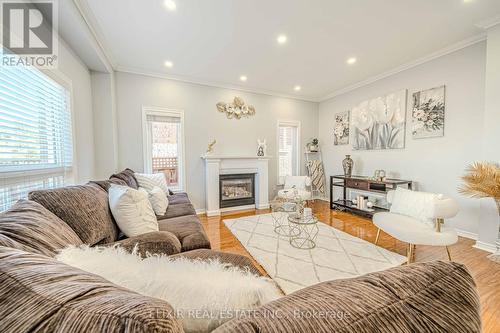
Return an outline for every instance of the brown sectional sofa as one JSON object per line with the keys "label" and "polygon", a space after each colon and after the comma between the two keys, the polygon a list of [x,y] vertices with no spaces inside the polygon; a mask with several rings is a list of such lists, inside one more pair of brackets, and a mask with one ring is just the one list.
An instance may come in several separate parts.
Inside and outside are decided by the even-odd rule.
{"label": "brown sectional sofa", "polygon": [[[202,248],[210,249],[210,242],[198,218],[195,210],[186,193],[171,193],[169,197],[169,206],[164,216],[157,216],[159,223],[159,227],[160,231],[165,231],[174,234],[180,242],[181,246],[181,252]],[[129,186],[136,189],[138,185],[133,175],[133,171],[127,168],[121,172],[110,177],[110,181],[117,181],[117,179],[124,181]]]}
{"label": "brown sectional sofa", "polygon": [[40,204],[64,221],[73,229],[84,244],[93,245],[110,245],[119,244],[128,248],[133,248],[137,243],[139,252],[144,254],[148,251],[161,252],[172,254],[202,248],[210,249],[210,242],[186,193],[172,193],[169,197],[169,205],[165,215],[158,217],[160,232],[143,235],[129,239],[121,235],[109,208],[107,191],[112,183],[131,187],[137,189],[138,185],[132,170],[126,169],[121,172],[113,175],[106,181],[92,181],[84,185],[70,186],[48,190],[34,191],[29,194],[29,199]]}
{"label": "brown sectional sofa", "polygon": [[[6,212],[0,214],[0,332],[91,332],[183,332],[181,320],[175,317],[172,307],[165,301],[141,295],[115,285],[100,277],[63,264],[53,259],[58,250],[69,245],[120,245],[131,250],[137,245],[141,253],[160,253],[204,260],[215,259],[259,273],[248,258],[240,255],[209,250],[210,244],[186,194],[176,194],[170,197],[170,207],[181,206],[174,209],[175,214],[159,217],[161,231],[135,237],[120,239],[118,229],[105,202],[106,190],[112,182],[134,186],[133,172],[126,170],[105,181],[95,182],[86,185],[34,192],[30,196],[31,200],[21,200]],[[447,262],[432,262],[401,267],[352,279],[327,282],[306,288],[261,307],[251,314],[230,320],[218,328],[216,332],[438,332],[481,332],[478,295],[472,278],[463,265]],[[180,211],[186,214],[176,216]]]}

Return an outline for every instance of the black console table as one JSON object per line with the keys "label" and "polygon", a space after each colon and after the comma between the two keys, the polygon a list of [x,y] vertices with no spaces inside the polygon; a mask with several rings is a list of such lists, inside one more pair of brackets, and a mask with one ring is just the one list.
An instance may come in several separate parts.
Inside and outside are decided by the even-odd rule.
{"label": "black console table", "polygon": [[[330,176],[330,208],[333,209],[346,210],[360,215],[371,216],[377,212],[384,211],[388,211],[388,207],[375,204],[372,208],[372,210],[359,209],[355,207],[351,200],[347,199],[347,189],[354,189],[381,194],[385,194],[389,191],[395,189],[399,186],[407,186],[408,189],[412,190],[412,181],[396,179],[385,179],[382,181],[374,179],[370,177],[360,176],[354,176],[348,177],[341,175],[336,175],[334,176]],[[335,186],[343,188],[343,199],[334,200],[333,195]]]}

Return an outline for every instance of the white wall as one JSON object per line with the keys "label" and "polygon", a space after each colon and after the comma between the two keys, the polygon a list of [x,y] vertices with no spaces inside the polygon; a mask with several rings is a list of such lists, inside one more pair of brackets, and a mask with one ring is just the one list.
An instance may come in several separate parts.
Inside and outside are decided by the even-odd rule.
{"label": "white wall", "polygon": [[[354,174],[372,175],[375,169],[385,169],[390,177],[409,179],[415,181],[419,190],[441,193],[454,197],[459,203],[461,210],[458,216],[450,221],[456,228],[477,234],[479,219],[479,200],[468,199],[456,192],[465,167],[472,162],[483,158],[481,153],[483,136],[485,64],[486,44],[482,42],[440,58],[384,79],[321,103],[319,107],[319,136],[323,146],[326,175],[343,174],[341,163],[346,154],[351,154],[354,161]],[[366,99],[408,88],[408,104],[406,138],[406,146],[402,150],[353,151],[350,144],[343,146],[333,146],[334,113],[347,110]],[[446,84],[445,137],[413,140],[409,129],[411,122],[411,94],[419,90],[435,87]],[[363,66],[361,61],[358,66]]]}
{"label": "white wall", "polygon": [[60,38],[59,43],[58,68],[54,71],[62,73],[65,78],[71,82],[72,90],[72,101],[73,127],[74,131],[73,135],[76,154],[75,158],[76,162],[75,164],[77,175],[75,182],[80,183],[86,182],[94,177],[94,136],[93,123],[92,100],[90,72],[77,55],[76,56],[68,45]]}
{"label": "white wall", "polygon": [[116,120],[116,104],[114,73],[91,72],[93,107],[94,139],[95,143],[95,179],[106,179],[118,169],[118,150]]}
{"label": "white wall", "polygon": [[[126,73],[117,72],[116,77],[118,144],[119,168],[129,167],[138,171],[143,170],[143,162],[141,116],[142,106],[153,106],[185,110],[186,176],[187,190],[196,208],[203,209],[205,205],[204,166],[200,156],[205,153],[208,143],[215,138],[217,142],[214,152],[222,154],[256,155],[257,139],[268,139],[268,154],[274,157],[270,162],[270,184],[276,184],[277,173],[276,160],[276,128],[278,119],[301,121],[302,136],[302,145],[305,146],[306,141],[315,136],[318,131],[318,104],[290,99],[242,92]],[[217,112],[215,104],[221,101],[231,101],[236,96],[240,96],[249,104],[254,105],[256,109],[256,116],[239,120],[226,118],[224,114]],[[274,188],[270,188],[271,195]]]}
{"label": "white wall", "polygon": [[[486,71],[485,113],[484,122],[483,159],[489,161],[500,162],[500,149],[499,145],[500,141],[500,25],[497,25],[488,31],[487,38]],[[480,246],[487,246],[494,243],[499,236],[499,218],[497,208],[492,199],[481,199],[481,221],[479,231]]]}

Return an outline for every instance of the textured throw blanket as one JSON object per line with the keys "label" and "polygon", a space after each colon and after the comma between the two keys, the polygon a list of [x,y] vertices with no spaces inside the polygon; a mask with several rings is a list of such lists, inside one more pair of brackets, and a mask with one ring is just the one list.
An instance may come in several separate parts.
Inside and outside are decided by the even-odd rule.
{"label": "textured throw blanket", "polygon": [[310,175],[312,179],[312,183],[321,194],[325,194],[325,188],[324,171],[322,162],[318,160],[312,160],[308,162],[309,175]]}
{"label": "textured throw blanket", "polygon": [[61,250],[56,259],[67,264],[98,275],[118,285],[144,295],[162,299],[170,303],[175,310],[176,315],[181,318],[185,332],[210,332],[220,325],[236,316],[244,310],[251,310],[282,296],[272,279],[257,276],[246,270],[215,260],[195,260],[184,258],[171,258],[165,255],[156,255],[150,254],[145,258],[141,258],[135,250],[132,254],[120,247],[80,247],[70,246]]}

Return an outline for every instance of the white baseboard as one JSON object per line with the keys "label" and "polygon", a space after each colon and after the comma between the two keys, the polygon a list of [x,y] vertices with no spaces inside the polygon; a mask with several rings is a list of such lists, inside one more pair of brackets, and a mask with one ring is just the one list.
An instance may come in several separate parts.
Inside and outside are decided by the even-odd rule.
{"label": "white baseboard", "polygon": [[459,229],[456,229],[458,236],[470,239],[475,240],[477,241],[478,237],[478,234],[463,230]]}
{"label": "white baseboard", "polygon": [[201,215],[206,213],[206,210],[204,209],[196,209],[196,213],[197,215]]}
{"label": "white baseboard", "polygon": [[488,252],[492,253],[496,252],[496,244],[492,244],[483,242],[482,241],[478,241],[478,234],[463,230],[457,229],[456,230],[457,234],[462,237],[468,238],[476,241],[475,245],[473,245],[474,248],[482,250]]}
{"label": "white baseboard", "polygon": [[271,205],[267,204],[265,204],[257,207],[254,205],[248,205],[232,207],[222,208],[218,210],[208,211],[205,209],[196,209],[196,214],[198,215],[205,214],[210,217],[211,216],[219,216],[222,214],[220,213],[229,212],[246,210],[255,209],[269,209]]}
{"label": "white baseboard", "polygon": [[246,205],[244,206],[237,206],[233,207],[221,208],[220,211],[221,213],[225,212],[229,212],[245,210],[249,210],[257,208],[254,206],[256,205]]}
{"label": "white baseboard", "polygon": [[[256,205],[258,206],[252,205],[242,206],[223,208],[219,210],[209,211],[205,211],[207,210],[203,208],[201,209],[196,209],[196,214],[199,215],[205,214],[208,216],[216,216],[221,215],[222,212],[226,212],[242,210],[254,209],[255,208],[260,210],[265,209],[269,209],[271,205],[267,204],[263,204],[261,205]],[[315,200],[319,200],[327,202],[329,202],[328,198],[321,197],[312,198]]]}
{"label": "white baseboard", "polygon": [[478,249],[492,253],[496,252],[496,246],[495,244],[485,243],[480,241],[476,241],[476,243],[473,247]]}
{"label": "white baseboard", "polygon": [[221,215],[221,211],[219,210],[214,210],[212,211],[206,211],[206,214],[208,217],[213,216],[217,216]]}

